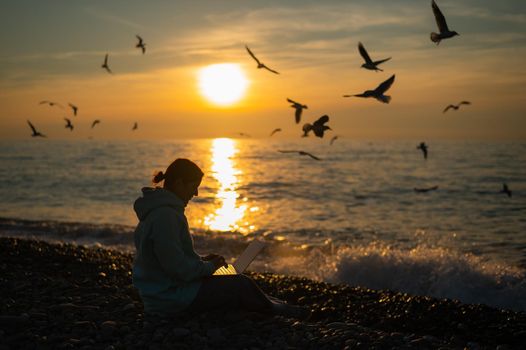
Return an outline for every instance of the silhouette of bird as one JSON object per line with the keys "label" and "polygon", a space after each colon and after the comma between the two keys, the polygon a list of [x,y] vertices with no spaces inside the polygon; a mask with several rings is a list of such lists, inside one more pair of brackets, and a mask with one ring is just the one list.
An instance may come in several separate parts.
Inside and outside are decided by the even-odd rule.
{"label": "silhouette of bird", "polygon": [[108,56],[110,55],[106,54],[105,57],[104,62],[101,66],[101,68],[107,69],[106,70],[107,72],[111,74],[112,74],[112,72],[108,65]]}
{"label": "silhouette of bird", "polygon": [[332,137],[330,141],[330,145],[331,145],[335,142],[334,141],[338,139],[338,135],[336,135]]}
{"label": "silhouette of bird", "polygon": [[72,123],[71,124],[71,120],[67,118],[64,118],[64,120],[65,120],[67,124],[66,123],[65,128],[69,128],[71,132],[72,130],[73,132],[74,127]]}
{"label": "silhouette of bird", "polygon": [[132,132],[133,131],[138,129],[138,124],[139,123],[135,122],[132,128]]}
{"label": "silhouette of bird", "polygon": [[329,126],[323,125],[329,121],[329,117],[328,115],[324,115],[321,117],[312,124],[308,123],[304,124],[303,128],[302,128],[304,133],[301,137],[307,137],[309,132],[312,131],[314,132],[315,136],[322,138],[323,138],[325,130],[332,130]]}
{"label": "silhouette of bird", "polygon": [[414,188],[414,191],[419,193],[423,193],[436,190],[438,189],[438,186],[432,186],[434,187],[424,188]]}
{"label": "silhouette of bird", "polygon": [[431,4],[435,19],[440,33],[431,32],[430,37],[431,41],[439,45],[441,40],[450,38],[460,34],[455,31],[450,31],[447,25],[446,20],[444,16],[434,0],[432,0]]}
{"label": "silhouette of bird", "polygon": [[426,142],[422,142],[415,148],[422,150],[424,158],[425,159],[427,159],[428,153],[428,146],[424,143]]}
{"label": "silhouette of bird", "polygon": [[32,137],[46,137],[45,135],[37,131],[33,124],[28,120],[27,121],[27,122],[32,131]]}
{"label": "silhouette of bird", "polygon": [[461,105],[469,105],[472,103],[469,101],[462,101],[456,105],[451,104],[446,107],[443,111],[443,113],[447,112],[450,109],[458,110]]}
{"label": "silhouette of bird", "polygon": [[381,60],[376,61],[372,61],[365,48],[361,42],[360,41],[358,45],[359,51],[359,52],[365,61],[365,63],[360,67],[367,69],[377,71],[384,71],[376,66],[391,59],[391,57]]}
{"label": "silhouette of bird", "polygon": [[136,37],[139,41],[136,45],[135,47],[137,48],[141,48],[142,50],[142,54],[144,54],[146,49],[145,47],[146,45],[143,40],[139,35],[136,35]]}
{"label": "silhouette of bird", "polygon": [[271,69],[264,64],[259,61],[258,59],[252,52],[248,47],[249,46],[245,45],[247,51],[250,55],[257,63],[257,68],[260,69],[262,68],[266,69],[271,72],[276,74],[280,74],[280,73],[272,69]]}
{"label": "silhouette of bird", "polygon": [[290,103],[292,103],[291,107],[294,108],[295,108],[295,119],[297,125],[300,122],[303,109],[308,109],[308,106],[294,101],[288,98],[287,97],[287,101]]}
{"label": "silhouette of bird", "polygon": [[45,100],[41,101],[40,100],[39,104],[47,104],[52,107],[55,106],[59,107],[59,108],[63,109],[63,106],[60,104],[56,102]]}
{"label": "silhouette of bird", "polygon": [[277,132],[281,132],[282,130],[281,128],[277,128],[275,129],[271,132],[270,136],[272,136]]}
{"label": "silhouette of bird", "polygon": [[92,129],[98,124],[102,121],[99,120],[97,119],[93,121],[91,127]]}
{"label": "silhouette of bird", "polygon": [[238,132],[238,135],[242,137],[246,137],[249,138],[252,137],[248,134],[242,132]]}
{"label": "silhouette of bird", "polygon": [[297,153],[300,155],[305,155],[311,157],[311,158],[320,161],[318,160],[322,160],[318,157],[313,155],[313,154],[300,150],[278,150],[279,152],[284,153]]}
{"label": "silhouette of bird", "polygon": [[498,193],[505,193],[509,196],[507,197],[512,197],[512,191],[509,189],[507,184],[505,183],[503,183],[503,187],[501,191]]}
{"label": "silhouette of bird", "polygon": [[384,94],[391,86],[395,79],[395,75],[392,75],[390,78],[383,82],[377,87],[373,90],[366,90],[363,94],[349,95],[343,95],[343,97],[363,97],[365,98],[372,97],[383,103],[389,103],[392,97]]}
{"label": "silhouette of bird", "polygon": [[74,116],[77,116],[78,108],[78,107],[70,103],[67,104],[71,107],[71,108],[73,111]]}

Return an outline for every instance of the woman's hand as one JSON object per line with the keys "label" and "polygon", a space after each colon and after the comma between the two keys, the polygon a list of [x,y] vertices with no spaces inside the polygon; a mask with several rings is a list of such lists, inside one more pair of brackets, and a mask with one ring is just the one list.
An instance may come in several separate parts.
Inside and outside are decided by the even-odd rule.
{"label": "woman's hand", "polygon": [[217,255],[210,260],[213,263],[216,270],[223,266],[226,268],[228,265],[225,260],[224,257]]}

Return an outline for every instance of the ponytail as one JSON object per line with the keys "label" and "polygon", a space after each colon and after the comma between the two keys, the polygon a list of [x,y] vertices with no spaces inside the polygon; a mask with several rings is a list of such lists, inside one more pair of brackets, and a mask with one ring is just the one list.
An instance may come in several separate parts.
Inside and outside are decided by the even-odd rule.
{"label": "ponytail", "polygon": [[158,171],[160,172],[155,173],[153,178],[152,181],[154,184],[158,184],[159,183],[165,179],[165,175],[162,171]]}

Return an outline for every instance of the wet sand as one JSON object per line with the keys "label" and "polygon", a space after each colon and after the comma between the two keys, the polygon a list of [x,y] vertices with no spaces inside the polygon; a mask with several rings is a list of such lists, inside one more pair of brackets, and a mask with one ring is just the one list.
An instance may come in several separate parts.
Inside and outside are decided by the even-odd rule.
{"label": "wet sand", "polygon": [[526,343],[526,313],[495,309],[487,306],[462,304],[457,301],[412,296],[400,293],[316,282],[307,279],[267,273],[248,273],[265,292],[292,303],[309,306],[313,311],[312,317],[306,321],[248,313],[213,313],[198,315],[184,314],[172,319],[152,319],[144,316],[140,299],[131,282],[132,255],[107,249],[11,238],[0,238],[0,349],[70,349],[156,349],[171,348],[184,349],[203,348],[256,349],[293,348],[301,349],[384,348],[420,349],[424,348],[519,349]]}

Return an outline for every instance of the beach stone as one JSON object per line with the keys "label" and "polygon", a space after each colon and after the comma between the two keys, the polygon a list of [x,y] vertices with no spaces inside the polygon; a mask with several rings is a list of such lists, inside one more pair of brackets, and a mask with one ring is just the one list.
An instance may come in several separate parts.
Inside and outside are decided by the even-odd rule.
{"label": "beach stone", "polygon": [[117,323],[115,321],[107,320],[109,321],[104,321],[100,326],[101,331],[104,336],[111,336],[116,331],[117,327]]}
{"label": "beach stone", "polygon": [[123,307],[123,311],[126,311],[135,310],[135,304],[131,303],[128,304]]}

